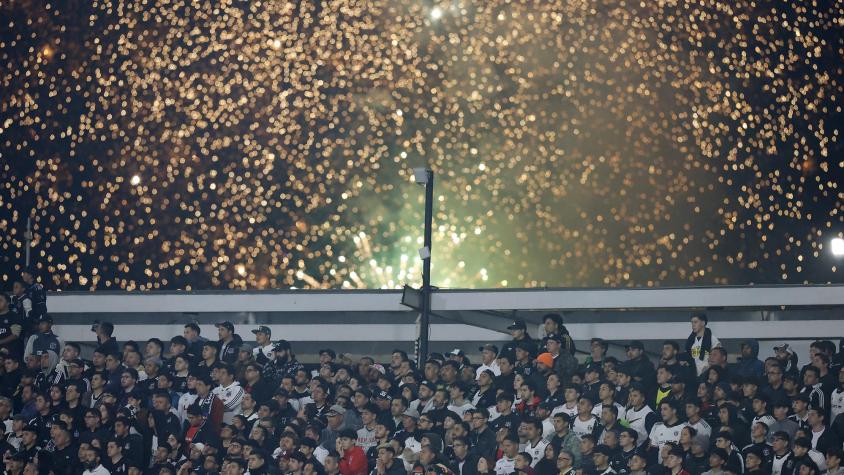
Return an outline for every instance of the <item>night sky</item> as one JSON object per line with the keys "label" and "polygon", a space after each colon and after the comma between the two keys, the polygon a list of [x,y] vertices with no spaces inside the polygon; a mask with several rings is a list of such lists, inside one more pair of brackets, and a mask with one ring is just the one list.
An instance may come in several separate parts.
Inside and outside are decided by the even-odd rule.
{"label": "night sky", "polygon": [[432,283],[441,287],[663,286],[761,283],[844,282],[844,259],[831,256],[829,240],[844,235],[842,108],[844,93],[844,4],[836,2],[695,1],[542,1],[304,0],[296,1],[93,0],[56,2],[0,1],[0,287],[9,288],[24,262],[24,231],[29,216],[34,230],[33,263],[49,289],[161,289],[380,288],[419,283],[424,190],[413,183],[412,167],[429,165],[436,173]]}

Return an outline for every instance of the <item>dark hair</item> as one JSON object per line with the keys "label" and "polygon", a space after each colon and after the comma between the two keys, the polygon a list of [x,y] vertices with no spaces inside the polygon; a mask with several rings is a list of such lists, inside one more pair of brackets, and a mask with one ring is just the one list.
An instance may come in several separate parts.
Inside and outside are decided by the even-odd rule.
{"label": "dark hair", "polygon": [[675,351],[679,352],[680,348],[679,345],[676,341],[670,340],[666,340],[663,342],[663,346],[667,345],[672,347]]}
{"label": "dark hair", "polygon": [[105,321],[106,322],[101,322],[98,327],[99,331],[110,338],[112,336],[114,331],[114,327],[113,323]]}
{"label": "dark hair", "polygon": [[820,377],[820,370],[816,367],[809,365],[804,368],[804,375],[806,371],[807,372],[811,371],[815,373],[817,375],[816,376]]}
{"label": "dark hair", "polygon": [[200,336],[201,332],[200,328],[196,323],[192,322],[184,325],[185,330],[186,329],[190,329],[194,331]]}
{"label": "dark hair", "polygon": [[693,313],[690,318],[697,318],[703,321],[708,324],[708,317],[706,313],[700,312],[698,313]]}

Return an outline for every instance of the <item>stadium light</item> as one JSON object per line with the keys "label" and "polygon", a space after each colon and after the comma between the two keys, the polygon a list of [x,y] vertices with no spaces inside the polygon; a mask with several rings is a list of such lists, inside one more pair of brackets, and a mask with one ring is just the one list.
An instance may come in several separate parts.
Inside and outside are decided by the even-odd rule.
{"label": "stadium light", "polygon": [[838,257],[844,257],[844,238],[838,237],[831,239],[830,244],[831,251],[833,256]]}

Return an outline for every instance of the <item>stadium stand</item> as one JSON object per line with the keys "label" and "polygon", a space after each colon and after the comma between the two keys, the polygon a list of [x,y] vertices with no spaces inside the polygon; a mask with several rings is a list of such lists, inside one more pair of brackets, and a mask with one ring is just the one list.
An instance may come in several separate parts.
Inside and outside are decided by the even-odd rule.
{"label": "stadium stand", "polygon": [[[545,313],[547,293],[533,295],[531,312],[495,313],[508,305],[491,303],[474,315],[456,292],[437,297],[433,353],[418,365],[412,358],[413,324],[393,293],[328,295],[302,294],[217,296],[54,294],[50,295],[28,273],[0,301],[0,354],[3,358],[0,407],[6,433],[0,445],[6,473],[103,474],[208,474],[397,475],[401,474],[474,475],[713,474],[840,475],[844,434],[844,356],[840,344],[823,338],[801,343],[808,336],[840,337],[839,321],[840,288],[825,287],[804,303],[787,289],[742,289],[736,297],[748,306],[779,305],[778,297],[800,305],[770,310],[778,318],[761,324],[736,308],[687,313],[673,299],[680,298],[687,307],[707,298],[697,291],[661,299],[650,293],[645,304],[597,304],[586,293],[567,293],[573,308],[592,308],[592,312]],[[131,319],[115,314],[113,298],[120,299]],[[730,289],[719,289],[719,298],[737,308]],[[292,317],[306,306],[321,316],[320,325],[313,315]],[[771,354],[760,358],[760,339]],[[650,320],[638,317],[655,307]],[[382,315],[370,313],[370,305],[381,308]],[[346,311],[332,321],[328,313]]]}

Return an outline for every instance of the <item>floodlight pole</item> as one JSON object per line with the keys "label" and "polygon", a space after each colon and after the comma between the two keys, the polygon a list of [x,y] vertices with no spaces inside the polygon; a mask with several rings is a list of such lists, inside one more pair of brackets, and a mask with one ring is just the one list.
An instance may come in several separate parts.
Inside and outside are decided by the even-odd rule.
{"label": "floodlight pole", "polygon": [[422,272],[423,282],[421,291],[422,295],[422,302],[420,318],[417,361],[418,367],[422,367],[427,358],[428,353],[430,326],[431,294],[431,257],[432,235],[434,173],[431,169],[425,169],[426,178],[425,185],[425,198],[424,249],[423,264],[423,270]]}

